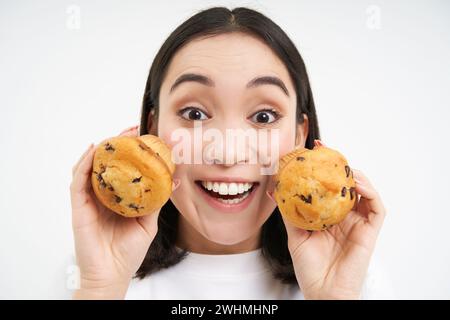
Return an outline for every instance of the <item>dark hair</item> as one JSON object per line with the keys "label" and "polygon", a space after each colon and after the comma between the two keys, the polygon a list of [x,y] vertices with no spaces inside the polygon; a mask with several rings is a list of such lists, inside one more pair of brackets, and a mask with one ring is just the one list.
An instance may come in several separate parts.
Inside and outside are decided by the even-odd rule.
{"label": "dark hair", "polygon": [[[318,122],[309,81],[304,63],[298,51],[293,43],[280,27],[267,17],[260,13],[251,9],[240,7],[232,10],[222,7],[214,7],[199,12],[191,17],[171,33],[158,52],[151,67],[147,81],[144,95],[141,116],[140,131],[141,135],[148,133],[148,119],[151,111],[153,119],[157,124],[158,114],[160,89],[172,58],[179,49],[195,38],[205,37],[234,32],[243,32],[257,37],[265,42],[281,60],[288,70],[297,93],[297,123],[303,123],[303,113],[309,118],[309,131],[306,141],[306,147],[312,149],[314,145],[314,139],[319,139],[319,133]],[[179,252],[175,245],[177,235],[179,212],[170,200],[161,209],[158,222],[158,231],[136,275],[141,279],[155,271],[172,266],[181,261],[186,256],[186,251]],[[261,238],[262,253],[272,268],[274,277],[286,283],[296,283],[291,257],[287,245],[287,233],[277,207],[267,221],[263,224]]]}

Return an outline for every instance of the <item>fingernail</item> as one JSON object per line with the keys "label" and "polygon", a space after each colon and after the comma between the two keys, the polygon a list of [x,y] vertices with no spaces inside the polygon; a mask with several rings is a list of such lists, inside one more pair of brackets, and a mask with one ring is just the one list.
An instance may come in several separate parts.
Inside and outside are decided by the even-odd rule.
{"label": "fingernail", "polygon": [[175,191],[179,186],[181,181],[179,180],[181,179],[173,179],[173,184],[172,191]]}
{"label": "fingernail", "polygon": [[276,204],[277,204],[273,196],[273,192],[267,191],[266,190],[266,195]]}
{"label": "fingernail", "polygon": [[315,145],[318,146],[325,146],[325,144],[320,140],[319,139],[315,139],[314,142]]}

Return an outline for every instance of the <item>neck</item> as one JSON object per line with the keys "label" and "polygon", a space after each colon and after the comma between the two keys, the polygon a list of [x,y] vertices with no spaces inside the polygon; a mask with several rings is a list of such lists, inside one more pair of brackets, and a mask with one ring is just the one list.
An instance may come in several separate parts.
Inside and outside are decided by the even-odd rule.
{"label": "neck", "polygon": [[230,245],[226,245],[214,242],[206,238],[191,226],[189,222],[187,222],[181,214],[179,214],[178,229],[176,244],[178,247],[194,253],[215,255],[224,254],[232,254],[243,253],[255,250],[261,247],[260,238],[260,232],[250,238],[238,243]]}

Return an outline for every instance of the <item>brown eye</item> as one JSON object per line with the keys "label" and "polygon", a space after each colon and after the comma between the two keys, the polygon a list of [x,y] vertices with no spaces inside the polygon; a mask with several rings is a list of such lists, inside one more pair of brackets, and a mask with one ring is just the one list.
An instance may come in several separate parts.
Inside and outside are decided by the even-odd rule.
{"label": "brown eye", "polygon": [[204,112],[197,108],[193,107],[187,107],[179,112],[179,115],[183,118],[187,120],[196,121],[200,120],[201,121],[206,120],[209,118]]}
{"label": "brown eye", "polygon": [[278,121],[278,115],[275,111],[269,110],[262,110],[257,112],[251,116],[251,121],[261,124],[269,124],[275,122],[277,119]]}

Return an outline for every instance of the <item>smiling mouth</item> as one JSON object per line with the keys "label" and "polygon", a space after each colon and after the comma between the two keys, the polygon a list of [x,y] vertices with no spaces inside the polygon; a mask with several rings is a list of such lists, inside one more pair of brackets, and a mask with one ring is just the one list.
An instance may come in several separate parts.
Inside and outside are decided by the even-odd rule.
{"label": "smiling mouth", "polygon": [[258,182],[250,183],[226,183],[222,182],[202,181],[198,180],[194,182],[208,195],[218,201],[229,205],[238,204],[245,200],[256,188],[259,184]]}

